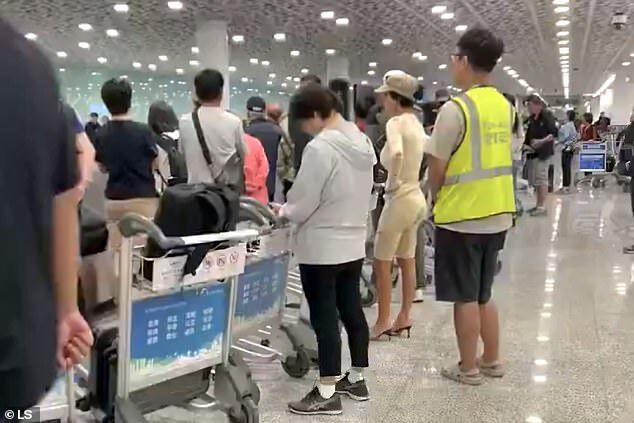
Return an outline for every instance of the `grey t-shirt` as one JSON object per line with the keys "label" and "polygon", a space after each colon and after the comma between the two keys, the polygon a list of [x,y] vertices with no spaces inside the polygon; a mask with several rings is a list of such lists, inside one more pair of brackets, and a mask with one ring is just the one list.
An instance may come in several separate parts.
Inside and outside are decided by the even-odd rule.
{"label": "grey t-shirt", "polygon": [[[458,147],[464,135],[466,125],[463,113],[459,106],[451,100],[442,106],[439,112],[431,139],[427,144],[426,153],[443,160],[449,160],[453,153]],[[464,233],[486,234],[503,232],[511,228],[513,223],[512,214],[507,213],[484,218],[448,224],[438,226],[452,231]]]}

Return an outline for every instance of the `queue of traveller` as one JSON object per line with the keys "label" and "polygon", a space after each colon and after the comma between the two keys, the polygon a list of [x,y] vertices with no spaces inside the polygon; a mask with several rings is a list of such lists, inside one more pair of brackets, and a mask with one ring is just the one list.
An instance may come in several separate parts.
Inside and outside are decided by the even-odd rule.
{"label": "queue of traveller", "polygon": [[[492,85],[491,73],[504,51],[504,43],[487,29],[474,28],[462,34],[451,57],[453,83],[464,91],[440,107],[431,138],[426,135],[413,103],[418,86],[414,78],[403,72],[389,72],[378,91],[386,121],[386,146],[378,155],[370,138],[340,114],[340,99],[315,76],[305,76],[297,93],[291,98],[288,115],[257,97],[247,101],[247,123],[221,107],[224,82],[221,72],[207,69],[196,74],[194,111],[178,119],[168,105],[162,102],[151,105],[147,126],[130,120],[132,89],[124,78],[105,82],[100,93],[112,119],[98,129],[93,115],[90,127],[83,128],[73,112],[59,105],[59,93],[50,65],[40,53],[5,23],[0,23],[1,46],[3,57],[16,57],[12,70],[2,69],[6,87],[17,87],[0,96],[0,105],[10,118],[3,127],[6,139],[15,139],[20,158],[1,156],[3,179],[16,181],[9,196],[14,200],[0,220],[7,249],[0,259],[10,282],[2,285],[3,298],[24,299],[1,307],[4,323],[0,338],[8,348],[0,360],[0,408],[34,406],[55,376],[54,357],[63,369],[85,358],[93,342],[90,329],[77,310],[77,209],[93,157],[108,177],[105,191],[107,218],[112,225],[128,210],[153,218],[161,192],[170,184],[182,182],[229,185],[268,204],[274,197],[276,176],[282,183],[285,201],[275,211],[296,225],[293,251],[300,266],[301,279],[318,345],[319,379],[314,389],[288,407],[296,414],[339,414],[343,412],[342,395],[361,402],[371,398],[364,374],[369,365],[369,341],[412,332],[410,312],[416,284],[415,257],[418,227],[427,214],[427,202],[420,185],[420,167],[426,155],[436,234],[435,277],[437,300],[454,303],[454,323],[460,357],[442,368],[441,376],[470,386],[484,384],[484,377],[504,377],[505,371],[499,352],[499,318],[491,293],[499,255],[516,211],[513,141],[518,135],[518,119],[512,104]],[[387,172],[384,208],[377,226],[374,255],[379,295],[379,317],[370,330],[361,306],[359,283],[364,258],[368,216],[373,208],[374,167],[379,159]],[[403,275],[402,305],[395,321],[389,315],[390,292],[389,269],[395,258]],[[347,333],[351,359],[351,369],[342,373],[340,320]],[[537,143],[529,142],[538,160],[549,155]],[[554,134],[531,133],[528,139],[543,140]],[[25,95],[22,87],[37,90],[38,96]],[[541,162],[535,168],[536,177],[544,177]],[[480,338],[485,346],[483,355],[477,355]],[[97,154],[87,142],[86,132],[90,134]],[[17,115],[28,109],[29,120]]]}

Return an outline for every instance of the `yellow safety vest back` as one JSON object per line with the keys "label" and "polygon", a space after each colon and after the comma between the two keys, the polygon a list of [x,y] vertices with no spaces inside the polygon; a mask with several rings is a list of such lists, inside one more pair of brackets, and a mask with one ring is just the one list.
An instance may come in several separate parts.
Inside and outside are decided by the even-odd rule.
{"label": "yellow safety vest back", "polygon": [[514,109],[503,95],[495,88],[488,86],[477,86],[452,99],[461,109],[465,118],[465,131],[463,140],[450,158],[446,172],[444,183],[437,196],[434,212],[434,221],[439,225],[483,218],[500,214],[515,212],[514,189],[512,171],[511,133],[515,115]]}

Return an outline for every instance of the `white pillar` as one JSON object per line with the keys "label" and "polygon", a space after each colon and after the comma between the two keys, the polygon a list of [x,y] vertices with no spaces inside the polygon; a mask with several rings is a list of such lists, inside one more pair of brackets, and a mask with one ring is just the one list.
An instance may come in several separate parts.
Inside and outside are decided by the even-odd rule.
{"label": "white pillar", "polygon": [[230,107],[230,75],[228,69],[230,61],[229,40],[228,41],[227,23],[223,21],[208,21],[197,24],[196,41],[199,51],[200,69],[211,68],[220,71],[223,75],[225,81],[224,86],[222,106],[226,108]]}
{"label": "white pillar", "polygon": [[627,78],[631,78],[632,73],[624,69],[620,69],[616,71],[616,78],[612,87],[613,93],[612,105],[608,110],[604,110],[609,116],[613,124],[628,124],[634,105],[634,79],[627,83]]}

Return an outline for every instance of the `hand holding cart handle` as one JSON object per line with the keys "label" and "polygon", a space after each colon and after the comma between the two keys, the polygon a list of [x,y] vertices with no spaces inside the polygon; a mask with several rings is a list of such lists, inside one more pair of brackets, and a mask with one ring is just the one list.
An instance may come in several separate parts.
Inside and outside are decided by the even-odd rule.
{"label": "hand holding cart handle", "polygon": [[250,206],[257,210],[261,216],[276,227],[280,226],[283,223],[280,217],[276,216],[276,215],[271,208],[250,197],[242,196],[240,198],[240,207],[246,206]]}

